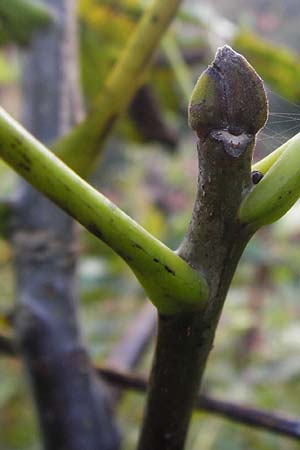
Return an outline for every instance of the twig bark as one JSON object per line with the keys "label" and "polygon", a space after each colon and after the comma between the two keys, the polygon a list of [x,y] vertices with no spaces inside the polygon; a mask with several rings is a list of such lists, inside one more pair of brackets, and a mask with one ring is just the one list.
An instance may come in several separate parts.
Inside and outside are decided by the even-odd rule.
{"label": "twig bark", "polygon": [[209,299],[203,312],[190,312],[159,316],[157,346],[150,381],[146,410],[138,450],[183,450],[189,422],[194,402],[212,345],[216,328],[231,280],[242,252],[251,235],[247,227],[243,227],[237,217],[238,211],[243,198],[251,188],[251,161],[255,135],[265,122],[267,115],[267,104],[262,82],[244,58],[234,52],[227,46],[219,50],[213,63],[201,76],[192,95],[189,112],[191,125],[198,135],[199,176],[197,193],[192,217],[188,232],[179,250],[179,255],[193,267],[204,273],[209,285]]}

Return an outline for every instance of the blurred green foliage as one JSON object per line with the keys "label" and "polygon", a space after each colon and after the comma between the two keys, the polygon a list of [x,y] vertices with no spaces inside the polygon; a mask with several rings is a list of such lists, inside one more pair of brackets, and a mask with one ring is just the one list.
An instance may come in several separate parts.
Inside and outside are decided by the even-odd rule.
{"label": "blurred green foliage", "polygon": [[236,37],[233,44],[234,48],[246,57],[250,63],[254,66],[265,82],[270,84],[274,90],[284,96],[288,99],[296,102],[300,102],[300,88],[299,84],[300,74],[300,62],[299,58],[293,51],[289,50],[285,47],[269,43],[250,31],[245,31],[239,33]]}
{"label": "blurred green foliage", "polygon": [[[81,61],[82,80],[85,95],[90,104],[99,92],[102,84],[110,69],[120,54],[129,35],[132,31],[135,23],[134,19],[123,10],[122,3],[132,8],[134,5],[138,5],[138,2],[134,0],[120,1],[81,0],[79,4],[79,10],[81,29],[81,53],[80,51]],[[89,69],[93,66],[93,70]]]}
{"label": "blurred green foliage", "polygon": [[0,46],[12,42],[22,45],[28,44],[29,41],[34,31],[48,24],[50,20],[50,15],[42,6],[32,2],[29,0],[9,0],[9,1],[0,1]]}

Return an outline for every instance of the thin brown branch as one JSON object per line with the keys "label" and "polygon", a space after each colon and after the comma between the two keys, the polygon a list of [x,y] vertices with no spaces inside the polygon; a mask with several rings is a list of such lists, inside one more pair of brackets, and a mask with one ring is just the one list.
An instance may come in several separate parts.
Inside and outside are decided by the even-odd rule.
{"label": "thin brown branch", "polygon": [[[201,394],[196,397],[195,410],[200,410],[217,415],[219,415],[234,422],[243,424],[251,427],[258,428],[284,436],[295,439],[300,439],[300,419],[296,419],[284,414],[264,411],[260,409],[238,404],[237,403],[216,399],[206,395]],[[97,374],[107,382],[121,389],[127,389],[145,393],[147,389],[148,382],[146,377],[126,372],[119,371],[113,368],[96,366],[95,369]],[[10,356],[16,356],[17,354],[13,341],[0,334],[0,353]]]}
{"label": "thin brown branch", "polygon": [[[206,395],[201,394],[196,397],[195,409],[218,415],[238,423],[272,432],[295,439],[299,439],[300,435],[300,421],[289,416],[277,413],[264,411],[260,409],[238,404],[232,402],[216,399]],[[97,373],[106,381],[114,385],[118,385],[120,388],[134,390],[140,392],[146,392],[148,384],[146,377],[118,371],[109,368],[97,367]]]}
{"label": "thin brown branch", "polygon": [[219,49],[213,62],[201,76],[194,89],[189,106],[189,122],[199,138],[197,147],[199,166],[198,187],[191,220],[188,230],[178,250],[178,255],[199,273],[204,273],[208,282],[209,292],[206,307],[199,313],[191,309],[183,314],[159,315],[157,344],[152,369],[143,425],[137,450],[180,450],[184,448],[195,397],[199,390],[209,354],[213,346],[214,336],[230,284],[240,258],[247,243],[251,236],[251,230],[241,226],[240,221],[236,219],[245,192],[250,191],[252,187],[251,170],[251,160],[257,132],[261,129],[267,118],[267,103],[262,81],[244,58],[227,46]]}

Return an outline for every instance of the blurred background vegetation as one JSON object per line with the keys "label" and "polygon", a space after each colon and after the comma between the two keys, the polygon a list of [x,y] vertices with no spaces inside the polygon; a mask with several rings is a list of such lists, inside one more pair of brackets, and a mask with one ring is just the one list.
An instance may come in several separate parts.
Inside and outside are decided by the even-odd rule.
{"label": "blurred background vegetation", "polygon": [[[245,55],[265,80],[270,97],[270,119],[257,141],[256,157],[262,157],[298,131],[300,116],[300,59],[300,13],[298,0],[227,0],[193,1],[185,1],[183,10],[160,47],[140,102],[133,104],[115,129],[92,181],[100,190],[152,233],[172,248],[177,248],[187,227],[192,206],[198,172],[194,137],[187,125],[187,103],[194,81],[210,60],[218,45],[228,43]],[[229,294],[205,377],[204,392],[226,399],[299,416],[300,378],[299,278],[300,248],[300,210],[297,204],[281,221],[260,231],[248,246]],[[98,240],[81,231],[81,257],[78,265],[81,321],[89,350],[95,363],[104,364],[146,301],[144,294],[123,262]],[[118,57],[145,4],[136,0],[80,0],[78,12],[80,39],[81,76],[85,102],[88,107],[96,95],[109,70]],[[30,395],[21,363],[16,359],[0,355],[0,450],[32,450],[40,448]],[[195,413],[187,449],[192,450],[200,448],[219,450],[266,449],[297,449],[297,442],[263,431],[259,431],[202,413]],[[10,11],[0,15],[0,104],[18,119],[21,110],[20,79],[20,63],[31,36],[9,28]],[[14,291],[10,249],[4,239],[0,244],[0,333],[10,337],[10,319],[14,303]],[[124,438],[124,449],[134,448],[142,415],[143,395],[126,392],[117,408],[117,416]],[[5,197],[14,191],[16,176],[0,162],[1,197]],[[148,373],[152,351],[151,344],[138,369],[140,373]],[[29,34],[35,27],[34,20],[28,28]],[[153,116],[160,124],[153,127]]]}

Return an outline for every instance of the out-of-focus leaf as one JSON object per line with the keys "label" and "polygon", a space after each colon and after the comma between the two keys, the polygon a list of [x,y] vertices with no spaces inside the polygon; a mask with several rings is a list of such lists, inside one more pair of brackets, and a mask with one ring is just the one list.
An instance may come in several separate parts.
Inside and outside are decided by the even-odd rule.
{"label": "out-of-focus leaf", "polygon": [[[101,86],[110,69],[122,51],[129,36],[134,29],[135,21],[132,17],[124,13],[121,0],[114,1],[86,0],[80,0],[79,5],[79,11],[81,27],[81,64],[82,78],[85,94],[89,102],[92,102],[96,95],[100,92]],[[127,4],[134,6],[138,2],[127,0]]]}
{"label": "out-of-focus leaf", "polygon": [[29,0],[5,0],[0,2],[0,45],[6,44],[9,42],[14,42],[23,45],[28,44],[29,41],[33,33],[39,28],[48,24],[50,20],[50,13],[42,6],[32,2]]}
{"label": "out-of-focus leaf", "polygon": [[253,33],[245,31],[238,34],[235,39],[233,45],[235,49],[244,55],[257,71],[264,80],[272,86],[272,88],[290,100],[300,102],[300,87],[299,83],[300,75],[300,63],[299,59],[292,51],[285,47],[269,43]]}

